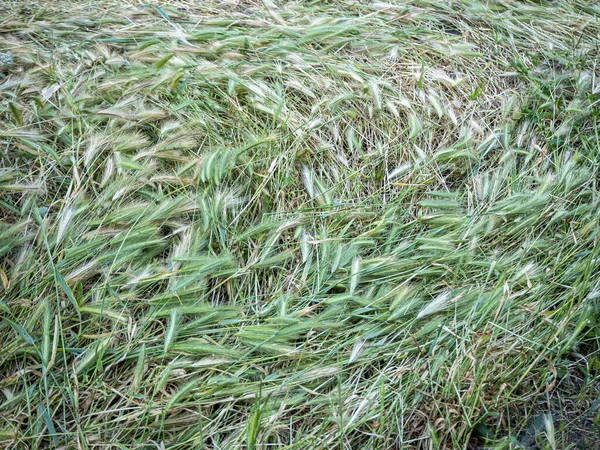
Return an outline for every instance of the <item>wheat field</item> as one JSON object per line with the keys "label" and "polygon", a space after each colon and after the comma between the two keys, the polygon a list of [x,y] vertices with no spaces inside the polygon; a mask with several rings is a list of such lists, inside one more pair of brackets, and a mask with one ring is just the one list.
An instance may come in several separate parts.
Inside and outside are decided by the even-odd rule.
{"label": "wheat field", "polygon": [[531,449],[596,448],[600,439],[600,305],[600,4],[593,1],[417,0],[380,2],[332,1],[160,1],[52,1],[0,1],[0,447],[20,449]]}

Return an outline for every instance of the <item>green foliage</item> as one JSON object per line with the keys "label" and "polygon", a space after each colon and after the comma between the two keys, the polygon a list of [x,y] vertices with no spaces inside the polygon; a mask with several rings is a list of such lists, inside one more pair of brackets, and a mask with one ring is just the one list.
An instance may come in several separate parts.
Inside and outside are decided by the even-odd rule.
{"label": "green foliage", "polygon": [[215,2],[136,5],[111,0],[104,2],[57,2],[13,11],[0,22],[0,55],[11,55],[10,68],[0,74],[0,443],[17,448],[95,448],[101,446],[179,448],[463,448],[478,444],[518,449],[531,426],[547,448],[560,448],[567,433],[550,412],[532,414],[533,409],[561,396],[577,377],[587,417],[596,418],[600,281],[600,163],[597,5],[577,0],[548,3],[491,1],[331,2]]}

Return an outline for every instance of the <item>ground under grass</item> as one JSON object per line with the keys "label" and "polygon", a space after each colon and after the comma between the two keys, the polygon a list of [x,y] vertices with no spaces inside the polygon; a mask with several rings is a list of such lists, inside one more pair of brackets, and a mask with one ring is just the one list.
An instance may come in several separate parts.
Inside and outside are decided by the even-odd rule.
{"label": "ground under grass", "polygon": [[0,446],[12,448],[305,449],[564,448],[597,445],[600,270],[600,72],[599,67],[600,5],[593,1],[509,1],[273,2],[268,0],[149,4],[115,1],[3,2],[0,9]]}

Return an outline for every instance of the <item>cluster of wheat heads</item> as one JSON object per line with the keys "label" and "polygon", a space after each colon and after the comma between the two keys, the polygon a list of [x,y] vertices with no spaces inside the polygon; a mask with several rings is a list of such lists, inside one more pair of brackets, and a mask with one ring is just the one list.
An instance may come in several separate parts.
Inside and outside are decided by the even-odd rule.
{"label": "cluster of wheat heads", "polygon": [[264,2],[165,2],[150,4],[103,1],[0,4],[0,445],[14,448],[167,448],[171,449],[464,448],[470,445],[523,446],[538,411],[546,412],[539,434],[556,449],[564,422],[553,406],[567,390],[580,398],[577,409],[595,418],[599,281],[600,169],[598,47],[600,6],[588,1],[520,2],[459,0],[374,3],[348,1],[272,3]]}

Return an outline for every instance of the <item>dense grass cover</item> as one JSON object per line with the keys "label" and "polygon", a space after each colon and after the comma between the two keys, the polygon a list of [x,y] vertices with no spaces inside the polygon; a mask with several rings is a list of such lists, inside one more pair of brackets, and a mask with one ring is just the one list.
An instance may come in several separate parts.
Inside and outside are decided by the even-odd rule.
{"label": "dense grass cover", "polygon": [[259,1],[140,4],[114,1],[4,2],[0,11],[0,445],[12,448],[327,449],[464,448],[485,445],[497,448],[565,448],[568,444],[593,443],[598,403],[598,300],[600,296],[600,152],[599,5],[596,1],[528,2],[489,0],[274,3]]}

